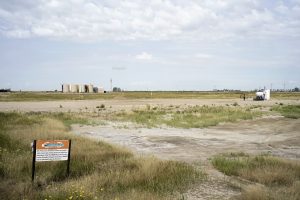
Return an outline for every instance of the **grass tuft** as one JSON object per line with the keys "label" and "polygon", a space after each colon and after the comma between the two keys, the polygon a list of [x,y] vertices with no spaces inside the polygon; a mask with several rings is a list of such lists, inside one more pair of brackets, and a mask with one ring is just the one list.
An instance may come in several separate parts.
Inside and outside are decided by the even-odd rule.
{"label": "grass tuft", "polygon": [[297,161],[287,160],[280,158],[269,156],[264,155],[256,156],[250,156],[246,154],[243,153],[239,154],[225,154],[217,156],[212,160],[213,165],[220,171],[227,175],[232,176],[237,176],[250,181],[261,184],[260,186],[256,185],[252,185],[245,189],[239,199],[263,199],[261,200],[270,199],[278,200],[281,199],[296,199],[300,197],[300,192],[299,188],[300,184],[300,163]]}
{"label": "grass tuft", "polygon": [[289,105],[283,106],[283,103],[282,105],[276,106],[275,106],[271,109],[274,111],[276,111],[280,113],[285,117],[289,118],[296,119],[300,118],[300,105]]}

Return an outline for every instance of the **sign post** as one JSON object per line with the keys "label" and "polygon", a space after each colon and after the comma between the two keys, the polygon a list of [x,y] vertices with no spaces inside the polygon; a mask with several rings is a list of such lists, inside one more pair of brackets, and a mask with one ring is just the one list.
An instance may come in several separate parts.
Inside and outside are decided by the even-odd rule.
{"label": "sign post", "polygon": [[33,145],[33,150],[32,171],[32,181],[34,181],[35,169],[35,163],[37,162],[52,161],[67,161],[67,175],[69,176],[70,161],[71,145],[71,140],[34,140]]}
{"label": "sign post", "polygon": [[36,150],[36,140],[34,140],[32,144],[33,159],[32,160],[32,183],[34,181],[35,169],[35,164]]}
{"label": "sign post", "polygon": [[68,155],[67,168],[67,176],[69,176],[70,162],[71,148],[71,140],[69,140],[69,146]]}

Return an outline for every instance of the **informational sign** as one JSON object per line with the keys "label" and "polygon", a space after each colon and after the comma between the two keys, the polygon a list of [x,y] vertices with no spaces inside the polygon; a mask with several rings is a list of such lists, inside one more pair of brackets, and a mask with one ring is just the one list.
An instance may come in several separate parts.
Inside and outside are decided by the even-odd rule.
{"label": "informational sign", "polygon": [[71,156],[70,158],[71,150],[71,140],[34,140],[32,144],[33,159],[32,160],[32,181],[34,181],[35,171],[35,162],[52,161],[67,161],[67,175],[69,175],[70,164]]}
{"label": "informational sign", "polygon": [[69,140],[37,140],[36,143],[36,162],[47,161],[61,161],[68,160],[69,144]]}

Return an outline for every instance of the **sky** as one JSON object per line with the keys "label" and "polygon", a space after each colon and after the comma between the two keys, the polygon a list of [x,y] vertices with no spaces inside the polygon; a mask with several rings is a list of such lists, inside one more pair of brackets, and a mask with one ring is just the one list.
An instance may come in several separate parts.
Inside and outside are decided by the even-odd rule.
{"label": "sky", "polygon": [[80,84],[89,83],[109,89],[111,78],[114,87],[119,87],[125,90],[200,90],[227,89],[250,90],[266,87],[276,89],[300,87],[300,0],[158,0],[141,1],[137,0],[0,0],[0,88],[10,88],[14,90],[61,90],[61,83],[76,83]]}

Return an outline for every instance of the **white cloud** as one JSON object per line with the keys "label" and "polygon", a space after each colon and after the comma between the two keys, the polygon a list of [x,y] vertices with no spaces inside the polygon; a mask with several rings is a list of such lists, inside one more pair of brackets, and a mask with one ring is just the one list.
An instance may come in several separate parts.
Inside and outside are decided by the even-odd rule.
{"label": "white cloud", "polygon": [[66,0],[62,1],[54,0],[21,0],[0,1],[0,32],[5,36],[18,38],[37,37],[41,37],[78,40],[84,41],[105,40],[154,40],[177,39],[202,40],[210,39],[214,40],[231,38],[256,37],[288,36],[299,37],[300,31],[299,12],[298,14],[300,3],[296,1],[292,1],[288,3],[281,1],[275,1],[274,6],[264,5],[262,1],[254,0],[230,0],[226,1],[220,0],[189,1],[179,0],[174,1],[168,0],[163,1],[159,0],[154,0],[147,2],[141,0],[133,1],[106,0],[102,1],[86,0]]}
{"label": "white cloud", "polygon": [[141,60],[152,60],[153,56],[150,54],[146,52],[143,52],[135,56],[136,59]]}

